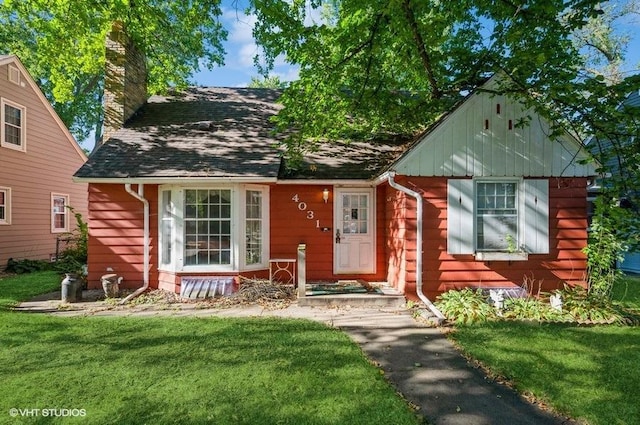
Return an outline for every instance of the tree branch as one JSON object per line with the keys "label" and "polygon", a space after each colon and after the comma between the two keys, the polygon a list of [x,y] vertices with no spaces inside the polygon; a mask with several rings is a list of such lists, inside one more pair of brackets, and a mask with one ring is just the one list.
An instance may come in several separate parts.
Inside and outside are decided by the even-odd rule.
{"label": "tree branch", "polygon": [[435,78],[432,61],[426,49],[424,41],[420,32],[412,9],[410,4],[410,0],[404,0],[402,3],[403,9],[414,39],[421,60],[424,68],[427,74],[427,78],[432,88],[432,98],[439,99],[442,95],[442,93]]}

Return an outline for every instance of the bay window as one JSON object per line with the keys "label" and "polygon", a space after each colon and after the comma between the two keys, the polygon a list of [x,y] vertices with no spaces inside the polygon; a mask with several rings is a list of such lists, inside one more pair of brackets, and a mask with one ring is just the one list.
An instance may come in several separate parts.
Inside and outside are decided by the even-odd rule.
{"label": "bay window", "polygon": [[236,271],[266,267],[267,249],[264,238],[268,230],[265,203],[268,196],[268,189],[263,187],[239,185],[229,185],[225,187],[195,187],[161,186],[159,193],[159,226],[160,244],[159,261],[162,269],[172,271],[192,271],[196,272],[219,271]]}

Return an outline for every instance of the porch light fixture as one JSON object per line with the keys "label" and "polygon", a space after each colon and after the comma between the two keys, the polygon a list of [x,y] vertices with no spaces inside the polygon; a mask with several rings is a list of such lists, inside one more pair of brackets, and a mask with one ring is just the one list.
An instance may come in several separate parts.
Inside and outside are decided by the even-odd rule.
{"label": "porch light fixture", "polygon": [[322,192],[322,197],[325,203],[327,203],[329,198],[329,189],[325,188]]}

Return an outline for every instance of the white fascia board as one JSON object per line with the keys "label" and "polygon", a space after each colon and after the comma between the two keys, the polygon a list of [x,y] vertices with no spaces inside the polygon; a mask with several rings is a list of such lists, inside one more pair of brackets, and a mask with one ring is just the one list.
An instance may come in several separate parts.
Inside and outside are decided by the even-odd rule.
{"label": "white fascia board", "polygon": [[73,182],[84,183],[96,183],[119,184],[123,184],[127,183],[132,184],[200,184],[223,183],[241,183],[264,184],[276,183],[276,177],[265,178],[229,177],[201,178],[184,177],[182,178],[169,177],[165,178],[100,178],[78,177],[73,177]]}
{"label": "white fascia board", "polygon": [[279,180],[275,183],[278,185],[328,185],[336,187],[345,186],[353,187],[356,186],[367,187],[371,187],[375,186],[375,182],[372,180],[350,179],[319,179],[309,180],[301,179],[299,180]]}

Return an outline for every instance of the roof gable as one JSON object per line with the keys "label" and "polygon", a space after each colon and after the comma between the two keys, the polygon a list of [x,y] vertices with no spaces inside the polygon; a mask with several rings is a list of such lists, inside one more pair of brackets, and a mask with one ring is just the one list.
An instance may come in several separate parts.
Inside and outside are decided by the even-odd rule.
{"label": "roof gable", "polygon": [[[505,95],[498,95],[490,92],[496,85],[498,76],[494,76],[480,89],[473,93],[453,111],[445,116],[429,130],[400,158],[390,167],[399,174],[421,176],[590,176],[596,173],[592,164],[579,164],[580,160],[589,158],[589,154],[583,149],[580,143],[568,134],[555,140],[550,139],[551,127],[545,119],[534,112],[525,110],[521,104]],[[524,126],[517,125],[525,117],[531,118]]]}
{"label": "roof gable", "polygon": [[22,88],[26,83],[51,116],[67,140],[83,161],[86,161],[87,156],[53,108],[51,104],[36,83],[27,70],[16,55],[0,55],[0,66],[11,65],[16,67],[20,72]]}

